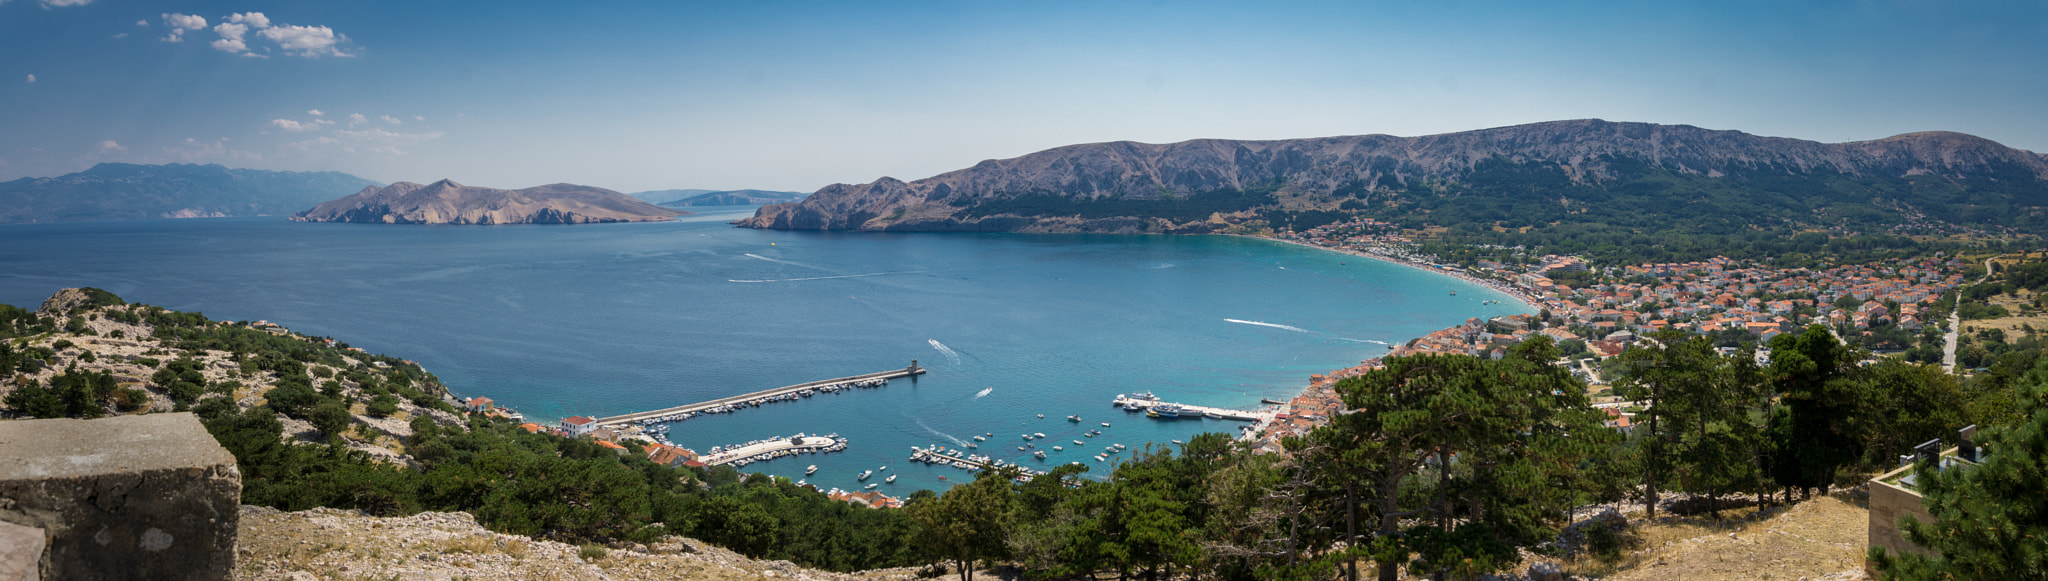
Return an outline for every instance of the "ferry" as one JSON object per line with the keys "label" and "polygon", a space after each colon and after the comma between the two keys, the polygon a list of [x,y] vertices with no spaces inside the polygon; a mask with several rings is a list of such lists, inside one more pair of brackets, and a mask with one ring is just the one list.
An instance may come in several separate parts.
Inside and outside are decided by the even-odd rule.
{"label": "ferry", "polygon": [[873,471],[864,471],[859,474],[857,479],[860,481],[864,481],[870,477],[873,473]]}
{"label": "ferry", "polygon": [[891,475],[885,478],[885,483],[893,483],[897,479],[897,475]]}
{"label": "ferry", "polygon": [[1181,417],[1181,410],[1176,406],[1168,404],[1164,404],[1154,406],[1148,409],[1146,415],[1148,417],[1160,419],[1176,419]]}
{"label": "ferry", "polygon": [[807,467],[805,472],[806,476],[814,474],[819,468],[815,465],[811,465]]}

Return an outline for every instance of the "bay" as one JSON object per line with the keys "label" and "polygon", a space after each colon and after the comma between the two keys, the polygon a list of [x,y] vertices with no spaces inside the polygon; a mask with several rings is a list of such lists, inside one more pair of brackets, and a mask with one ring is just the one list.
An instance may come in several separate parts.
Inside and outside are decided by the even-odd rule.
{"label": "bay", "polygon": [[[965,445],[976,434],[994,434],[978,451],[1047,468],[1018,450],[1020,433],[1043,432],[1068,449],[1050,460],[1087,462],[1099,477],[1111,466],[1089,456],[1114,442],[1138,448],[1209,431],[1235,431],[1237,423],[1214,420],[1153,421],[1109,407],[1116,394],[1150,389],[1169,401],[1242,408],[1298,393],[1309,377],[1384,354],[1385,347],[1468,319],[1526,312],[1526,306],[1490,289],[1400,265],[1255,239],[1163,236],[827,233],[734,229],[724,222],[751,214],[752,207],[708,208],[677,222],[567,226],[405,226],[295,223],[272,217],[0,226],[0,302],[32,308],[60,287],[95,286],[137,301],[229,320],[270,320],[297,331],[420,362],[462,396],[486,395],[537,420],[649,410],[821,379],[900,368],[916,359],[930,374],[877,389],[832,394],[675,423],[670,439],[696,449],[798,433],[838,433],[851,441],[849,451],[755,463],[744,470],[802,478],[805,464],[821,466],[811,484],[859,489],[854,473],[886,465],[902,478],[881,490],[897,496],[968,479],[966,471],[908,463],[910,446]],[[1102,437],[1080,433],[1111,421]]]}

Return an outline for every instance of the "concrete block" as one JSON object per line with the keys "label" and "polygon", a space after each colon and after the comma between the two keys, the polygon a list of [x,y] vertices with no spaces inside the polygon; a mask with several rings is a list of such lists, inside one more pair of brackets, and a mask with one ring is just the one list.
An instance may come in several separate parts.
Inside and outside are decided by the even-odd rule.
{"label": "concrete block", "polygon": [[49,542],[40,562],[42,575],[54,579],[109,579],[226,580],[233,579],[241,484],[234,458],[211,437],[192,413],[170,413],[88,420],[54,419],[0,422],[0,521],[43,529]]}

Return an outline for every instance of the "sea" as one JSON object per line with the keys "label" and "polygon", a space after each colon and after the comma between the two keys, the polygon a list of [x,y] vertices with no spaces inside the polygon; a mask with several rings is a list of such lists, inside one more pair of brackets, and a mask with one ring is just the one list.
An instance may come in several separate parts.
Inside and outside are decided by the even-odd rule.
{"label": "sea", "polygon": [[[859,489],[862,470],[901,476],[878,490],[898,496],[972,480],[968,471],[908,462],[911,447],[979,445],[974,451],[1044,469],[1081,461],[1099,478],[1130,452],[1099,463],[1091,456],[1118,442],[1134,450],[1208,432],[1236,433],[1240,422],[1206,419],[1152,420],[1111,407],[1116,395],[1147,390],[1173,402],[1248,409],[1301,392],[1309,376],[1359,364],[1406,340],[1474,318],[1529,312],[1524,304],[1492,289],[1406,266],[1251,238],[1198,236],[786,232],[734,228],[726,223],[752,214],[754,207],[708,207],[673,222],[587,225],[430,226],[299,223],[271,217],[0,225],[0,302],[31,308],[60,288],[91,285],[140,302],[227,320],[264,320],[375,352],[417,361],[462,397],[487,396],[540,422],[657,409],[805,382],[921,365],[930,372],[916,379],[672,423],[669,439],[696,450],[794,434],[838,434],[850,442],[847,451],[754,463],[741,470],[785,476],[826,488]],[[1047,461],[1030,458],[1021,434],[1043,432]]]}

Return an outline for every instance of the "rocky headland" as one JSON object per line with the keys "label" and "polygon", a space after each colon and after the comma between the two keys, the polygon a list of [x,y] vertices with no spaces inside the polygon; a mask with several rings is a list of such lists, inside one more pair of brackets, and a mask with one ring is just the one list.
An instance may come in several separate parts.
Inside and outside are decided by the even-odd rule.
{"label": "rocky headland", "polygon": [[293,221],[404,224],[571,224],[664,221],[689,212],[657,206],[608,189],[568,184],[553,184],[516,190],[466,186],[446,179],[429,184],[400,182],[381,188],[371,186],[349,196],[325,202],[291,217]]}

